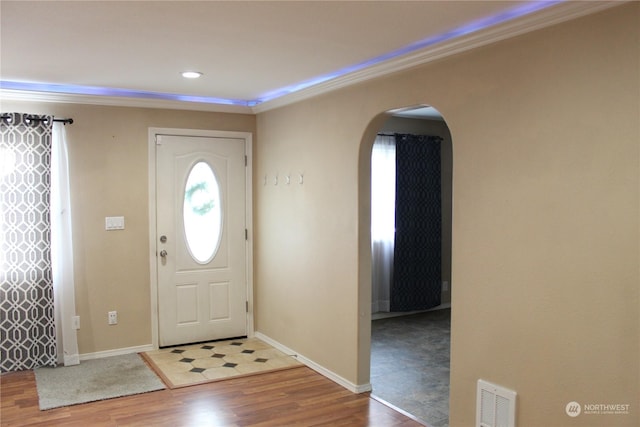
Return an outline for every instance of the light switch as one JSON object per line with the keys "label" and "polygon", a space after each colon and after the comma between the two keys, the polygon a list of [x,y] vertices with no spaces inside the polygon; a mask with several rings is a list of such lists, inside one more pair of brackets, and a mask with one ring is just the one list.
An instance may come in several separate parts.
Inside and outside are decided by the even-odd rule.
{"label": "light switch", "polygon": [[123,216],[120,216],[116,217],[106,217],[105,220],[105,230],[109,231],[114,230],[123,230],[125,227],[124,217]]}

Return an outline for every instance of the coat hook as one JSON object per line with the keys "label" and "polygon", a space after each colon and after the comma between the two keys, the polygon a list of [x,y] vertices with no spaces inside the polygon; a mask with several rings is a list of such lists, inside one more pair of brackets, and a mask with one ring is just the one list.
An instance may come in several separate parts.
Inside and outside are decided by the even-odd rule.
{"label": "coat hook", "polygon": [[289,185],[291,180],[290,174],[286,174],[288,175],[285,175],[285,181],[287,185]]}
{"label": "coat hook", "polygon": [[274,178],[274,185],[276,185],[277,187],[278,183],[278,174],[276,174]]}
{"label": "coat hook", "polygon": [[304,175],[303,173],[299,173],[299,183],[301,186],[304,182]]}

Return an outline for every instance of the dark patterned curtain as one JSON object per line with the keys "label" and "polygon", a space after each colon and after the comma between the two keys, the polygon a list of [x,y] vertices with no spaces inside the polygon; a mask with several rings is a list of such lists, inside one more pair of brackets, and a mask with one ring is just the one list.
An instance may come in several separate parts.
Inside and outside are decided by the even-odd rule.
{"label": "dark patterned curtain", "polygon": [[45,365],[55,366],[56,361],[56,349],[51,261],[50,222],[50,169],[53,117],[14,113],[10,114],[3,113],[0,119],[0,288],[0,349],[1,355],[0,372],[28,369]]}
{"label": "dark patterned curtain", "polygon": [[397,134],[396,139],[396,226],[394,257],[394,278],[391,293],[391,311],[407,311],[422,310],[434,307],[441,303],[441,198],[440,137],[432,136]]}

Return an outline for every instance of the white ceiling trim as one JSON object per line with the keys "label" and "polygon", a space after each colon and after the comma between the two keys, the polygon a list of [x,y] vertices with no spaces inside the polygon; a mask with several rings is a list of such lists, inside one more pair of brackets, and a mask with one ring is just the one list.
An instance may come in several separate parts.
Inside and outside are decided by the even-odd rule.
{"label": "white ceiling trim", "polygon": [[282,97],[259,104],[253,107],[254,112],[259,113],[287,105],[334,90],[409,69],[415,67],[493,43],[597,12],[625,2],[607,2],[569,1],[511,21],[487,28],[463,37],[458,38],[435,45],[418,52],[406,55],[316,85]]}
{"label": "white ceiling trim", "polygon": [[251,107],[245,106],[179,101],[137,98],[25,91],[0,89],[0,98],[10,100],[118,106],[218,112],[253,114],[260,113],[291,104],[335,90],[405,70],[516,36],[610,8],[629,1],[618,1],[597,2],[583,1],[567,1],[522,17],[481,30],[468,35],[430,46],[420,51],[402,56],[328,81]]}
{"label": "white ceiling trim", "polygon": [[0,89],[0,99],[6,100],[40,102],[65,103],[93,105],[150,108],[184,110],[249,114],[256,114],[249,106],[177,101],[139,98],[73,94],[14,90]]}

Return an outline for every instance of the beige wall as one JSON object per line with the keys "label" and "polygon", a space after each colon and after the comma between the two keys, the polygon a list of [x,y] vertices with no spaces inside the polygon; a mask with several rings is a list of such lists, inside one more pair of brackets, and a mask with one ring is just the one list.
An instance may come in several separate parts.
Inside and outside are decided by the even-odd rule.
{"label": "beige wall", "polygon": [[[149,258],[148,159],[148,127],[155,127],[255,132],[255,116],[247,115],[152,109],[107,107],[68,104],[34,103],[3,101],[1,110],[37,113],[51,113],[58,117],[73,117],[74,124],[66,126],[70,166],[75,262],[76,308],[81,320],[81,328],[78,332],[79,354],[83,354],[152,344]],[[125,231],[108,231],[104,230],[106,216],[125,216]],[[118,325],[112,326],[107,325],[107,312],[111,310],[118,310]]]}
{"label": "beige wall", "polygon": [[[636,426],[640,421],[638,404],[639,386],[639,159],[639,52],[640,4],[633,3],[399,74],[257,115],[260,148],[255,175],[305,171],[303,186],[256,186],[256,281],[257,329],[356,384],[368,383],[370,280],[368,253],[368,163],[373,136],[385,120],[383,111],[427,102],[442,112],[451,131],[453,143],[453,221],[452,278],[453,282],[450,425],[464,427],[474,425],[476,380],[482,378],[518,391],[518,426]],[[573,400],[583,403],[630,403],[630,415],[567,417],[564,405]]]}

